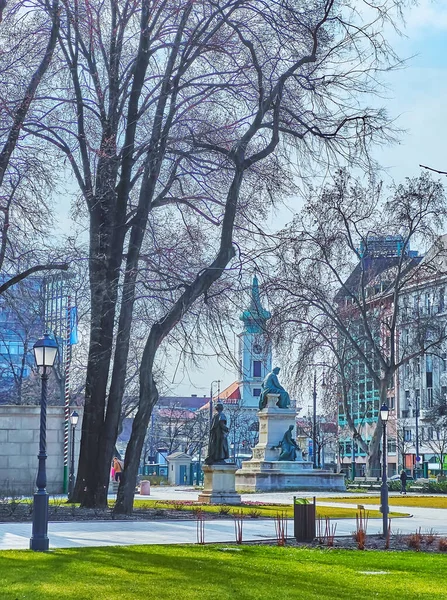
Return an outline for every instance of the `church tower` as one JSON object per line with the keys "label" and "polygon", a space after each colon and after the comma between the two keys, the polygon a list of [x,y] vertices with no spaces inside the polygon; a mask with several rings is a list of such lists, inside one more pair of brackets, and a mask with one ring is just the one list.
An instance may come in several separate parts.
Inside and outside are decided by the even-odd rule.
{"label": "church tower", "polygon": [[266,326],[267,320],[271,318],[271,313],[262,307],[260,297],[258,280],[255,274],[253,278],[251,293],[251,301],[248,309],[243,312],[240,317],[244,324],[244,328],[239,337],[239,381],[242,404],[244,408],[258,408],[261,384],[267,373],[271,371],[272,365],[272,354],[271,345],[267,336]]}

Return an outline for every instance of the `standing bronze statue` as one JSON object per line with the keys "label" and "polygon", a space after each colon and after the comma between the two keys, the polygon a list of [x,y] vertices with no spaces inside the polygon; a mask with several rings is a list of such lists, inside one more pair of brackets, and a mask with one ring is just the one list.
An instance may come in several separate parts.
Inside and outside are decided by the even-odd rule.
{"label": "standing bronze statue", "polygon": [[269,373],[268,373],[261,385],[261,391],[259,403],[259,409],[262,410],[267,404],[267,394],[279,394],[279,398],[276,404],[278,408],[283,408],[285,409],[290,407],[290,397],[288,393],[279,382],[278,375],[280,368],[276,367]]}
{"label": "standing bronze statue", "polygon": [[281,453],[278,459],[280,461],[295,461],[299,447],[296,442],[292,437],[292,431],[294,426],[290,425],[288,429],[285,433],[282,440],[279,444],[281,448]]}
{"label": "standing bronze statue", "polygon": [[211,423],[208,448],[208,455],[204,462],[208,465],[223,463],[229,458],[229,454],[228,435],[229,429],[227,426],[227,419],[223,411],[223,405],[219,402],[216,406],[216,413],[213,418]]}

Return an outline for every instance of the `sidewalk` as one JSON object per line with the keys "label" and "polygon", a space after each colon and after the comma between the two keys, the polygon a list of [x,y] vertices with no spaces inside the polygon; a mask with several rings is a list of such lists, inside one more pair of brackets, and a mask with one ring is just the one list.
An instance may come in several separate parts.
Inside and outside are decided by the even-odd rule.
{"label": "sidewalk", "polygon": [[[143,544],[168,544],[197,543],[196,520],[121,521],[68,522],[49,522],[50,548],[65,548],[89,546],[130,545]],[[432,529],[438,534],[447,535],[447,510],[401,507],[392,507],[399,512],[409,512],[414,516],[392,520],[392,532],[406,534],[415,532],[420,526],[422,533]],[[31,523],[0,523],[0,550],[11,549],[28,549],[31,532]],[[230,519],[205,521],[205,542],[235,543],[234,521]],[[275,538],[275,520],[253,519],[247,518],[243,525],[243,541],[252,541]],[[293,496],[301,497],[344,496],[347,494],[314,493],[295,493],[282,492],[265,494],[243,494],[243,501],[250,502],[293,503]],[[156,500],[197,500],[198,491],[193,489],[154,487],[150,497],[136,495],[136,498],[150,498]],[[338,519],[331,522],[337,524],[336,535],[350,535],[355,529],[355,519]],[[368,534],[382,533],[382,519],[370,519],[368,525]],[[355,501],[351,504],[343,504],[335,502],[325,503],[325,506],[357,506],[360,501]],[[288,536],[293,537],[293,523],[290,519],[288,523]],[[367,505],[374,509],[378,506]],[[377,505],[381,501],[377,497]]]}

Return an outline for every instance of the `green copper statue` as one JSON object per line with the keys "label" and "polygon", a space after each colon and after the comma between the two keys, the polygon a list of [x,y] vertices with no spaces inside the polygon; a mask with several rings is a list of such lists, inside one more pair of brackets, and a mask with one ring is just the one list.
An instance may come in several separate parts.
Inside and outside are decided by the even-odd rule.
{"label": "green copper statue", "polygon": [[288,429],[284,435],[282,440],[279,445],[281,448],[281,453],[278,459],[280,461],[295,461],[297,456],[297,452],[299,448],[296,442],[292,437],[292,431],[294,426],[290,425]]}
{"label": "green copper statue", "polygon": [[229,458],[229,449],[227,436],[228,436],[229,429],[227,426],[227,419],[223,411],[223,405],[219,402],[216,406],[216,413],[213,418],[211,424],[208,449],[208,455],[204,461],[208,465],[223,463]]}
{"label": "green copper statue", "polygon": [[290,408],[290,397],[287,391],[283,388],[279,382],[278,375],[280,368],[276,367],[269,373],[268,373],[261,385],[261,391],[259,403],[259,409],[262,410],[267,404],[267,394],[279,394],[280,396],[276,404],[278,408]]}

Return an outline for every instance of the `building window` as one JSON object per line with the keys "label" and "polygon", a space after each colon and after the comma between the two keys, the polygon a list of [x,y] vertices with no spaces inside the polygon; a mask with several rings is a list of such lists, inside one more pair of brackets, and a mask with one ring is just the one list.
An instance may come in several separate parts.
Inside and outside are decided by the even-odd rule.
{"label": "building window", "polygon": [[403,332],[403,342],[404,346],[408,346],[409,342],[409,331],[408,329],[404,329]]}
{"label": "building window", "polygon": [[405,408],[409,408],[408,407],[410,403],[410,392],[411,391],[407,390],[405,392]]}
{"label": "building window", "polygon": [[447,386],[441,386],[441,398],[443,401],[447,400]]}
{"label": "building window", "polygon": [[389,403],[389,408],[390,410],[394,410],[395,406],[395,400],[394,396],[392,396],[388,398]]}
{"label": "building window", "polygon": [[444,352],[441,356],[441,360],[442,370],[443,372],[447,372],[447,354],[445,353]]}
{"label": "building window", "polygon": [[439,312],[444,312],[445,308],[445,289],[446,288],[442,287],[439,292]]}
{"label": "building window", "polygon": [[404,429],[404,441],[409,442],[413,441],[412,440],[412,433],[410,429]]}
{"label": "building window", "polygon": [[253,361],[253,377],[261,377],[261,365],[262,365],[261,361]]}
{"label": "building window", "polygon": [[405,378],[408,379],[410,378],[410,365],[407,363],[405,366]]}
{"label": "building window", "polygon": [[420,360],[421,359],[417,358],[415,360],[415,371],[417,376],[420,376],[421,370]]}
{"label": "building window", "polygon": [[254,388],[253,391],[253,396],[255,397],[259,397],[261,394],[261,389],[259,388]]}
{"label": "building window", "polygon": [[433,406],[433,388],[429,387],[431,388],[427,388],[427,408],[432,408]]}
{"label": "building window", "polygon": [[427,430],[427,441],[433,440],[434,438],[434,432],[433,427],[428,427]]}

